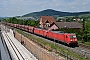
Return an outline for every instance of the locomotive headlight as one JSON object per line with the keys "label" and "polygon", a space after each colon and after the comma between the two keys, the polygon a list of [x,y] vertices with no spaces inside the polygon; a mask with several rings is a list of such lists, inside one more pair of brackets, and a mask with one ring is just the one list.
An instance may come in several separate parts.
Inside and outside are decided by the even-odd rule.
{"label": "locomotive headlight", "polygon": [[71,39],[70,41],[72,41]]}
{"label": "locomotive headlight", "polygon": [[74,40],[77,41],[77,39]]}

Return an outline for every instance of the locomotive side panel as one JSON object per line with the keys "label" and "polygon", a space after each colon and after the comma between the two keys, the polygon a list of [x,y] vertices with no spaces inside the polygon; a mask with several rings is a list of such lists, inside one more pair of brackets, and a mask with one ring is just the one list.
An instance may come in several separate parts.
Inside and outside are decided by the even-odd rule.
{"label": "locomotive side panel", "polygon": [[39,30],[36,28],[34,28],[34,32],[35,34],[39,34]]}
{"label": "locomotive side panel", "polygon": [[56,34],[56,39],[60,41],[65,42],[65,38],[64,34]]}
{"label": "locomotive side panel", "polygon": [[50,31],[48,31],[47,36],[49,38],[53,38],[53,33]]}
{"label": "locomotive side panel", "polygon": [[47,30],[43,30],[43,36],[46,37],[47,35]]}

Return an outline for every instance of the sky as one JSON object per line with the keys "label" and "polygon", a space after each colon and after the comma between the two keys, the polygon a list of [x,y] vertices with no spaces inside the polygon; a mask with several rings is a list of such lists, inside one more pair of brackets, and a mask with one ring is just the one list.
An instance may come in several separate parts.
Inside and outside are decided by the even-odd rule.
{"label": "sky", "polygon": [[33,12],[37,12],[48,9],[51,9],[59,11],[68,12],[79,12],[86,11],[90,11],[90,0],[0,0],[0,17],[7,17],[20,16]]}

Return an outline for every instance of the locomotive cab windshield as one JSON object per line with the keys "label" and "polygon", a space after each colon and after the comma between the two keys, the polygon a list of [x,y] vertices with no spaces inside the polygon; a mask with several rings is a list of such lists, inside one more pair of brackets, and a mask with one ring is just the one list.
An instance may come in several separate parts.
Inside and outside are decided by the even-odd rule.
{"label": "locomotive cab windshield", "polygon": [[71,35],[70,38],[76,38],[76,36],[75,35]]}

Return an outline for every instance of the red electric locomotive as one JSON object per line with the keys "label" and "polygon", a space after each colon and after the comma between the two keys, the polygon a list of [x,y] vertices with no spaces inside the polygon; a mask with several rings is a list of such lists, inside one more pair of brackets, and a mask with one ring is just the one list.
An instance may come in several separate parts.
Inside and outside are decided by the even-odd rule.
{"label": "red electric locomotive", "polygon": [[39,28],[34,28],[34,33],[42,36],[47,37],[47,30]]}
{"label": "red electric locomotive", "polygon": [[77,41],[76,34],[70,33],[66,33],[59,31],[49,31],[48,30],[47,37],[52,38],[56,40],[58,40],[62,42],[67,43],[69,45],[73,44],[77,44]]}

